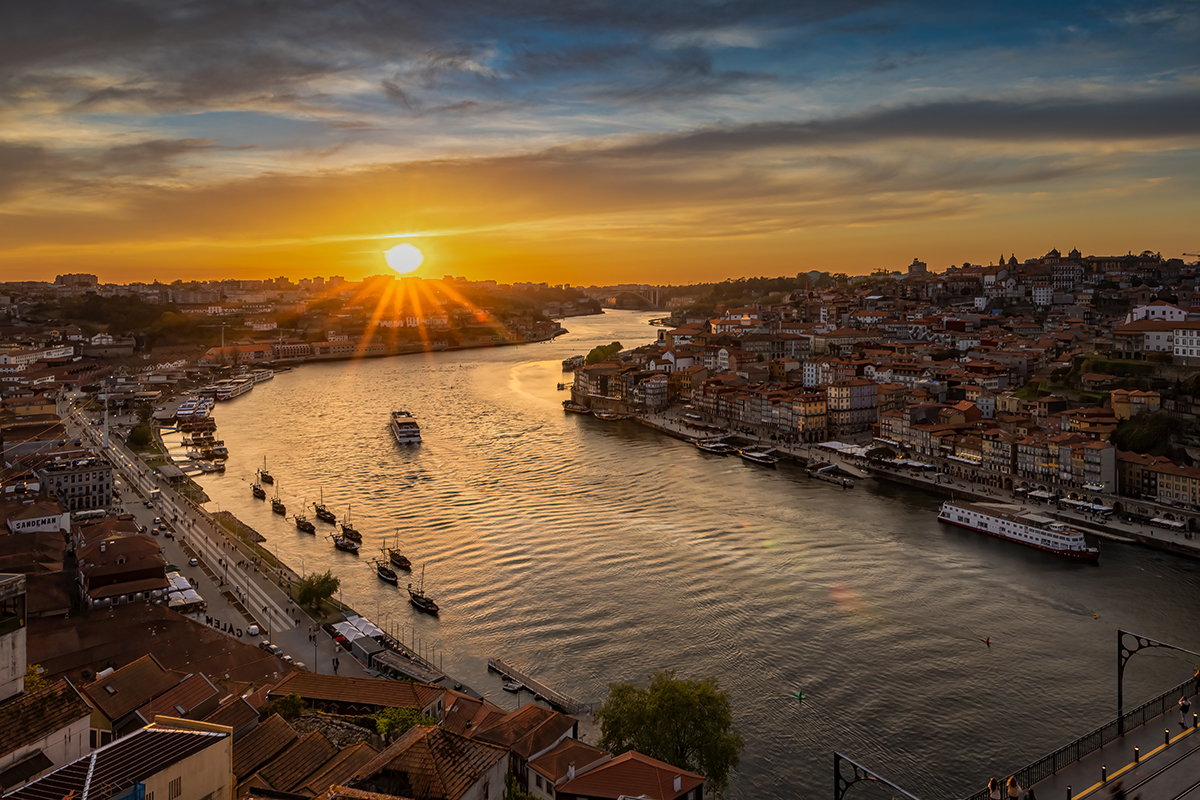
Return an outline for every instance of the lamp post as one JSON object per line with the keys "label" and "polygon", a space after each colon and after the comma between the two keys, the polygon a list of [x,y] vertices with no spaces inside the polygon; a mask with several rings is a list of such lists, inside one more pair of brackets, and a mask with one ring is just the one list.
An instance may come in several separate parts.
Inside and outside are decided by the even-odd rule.
{"label": "lamp post", "polygon": [[[1117,634],[1118,667],[1117,676],[1118,681],[1117,694],[1117,717],[1118,735],[1124,735],[1123,702],[1123,677],[1126,665],[1131,657],[1140,650],[1156,647],[1160,647],[1199,656],[1200,654],[1192,651],[1130,632],[1118,629]],[[1133,642],[1131,646],[1125,646],[1125,636],[1133,637]]]}
{"label": "lamp post", "polygon": [[[844,800],[846,791],[856,783],[866,780],[882,784],[898,793],[909,800],[920,800],[917,797],[865,767],[857,763],[840,753],[834,752],[834,800]],[[848,780],[843,774],[842,763],[850,764],[851,768],[851,776]]]}

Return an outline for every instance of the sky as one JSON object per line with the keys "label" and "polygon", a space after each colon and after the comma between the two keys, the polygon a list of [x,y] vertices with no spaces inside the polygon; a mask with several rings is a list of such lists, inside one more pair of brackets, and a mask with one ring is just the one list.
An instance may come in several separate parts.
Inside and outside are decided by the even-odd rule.
{"label": "sky", "polygon": [[1039,256],[1053,248],[1103,255],[1152,250],[1172,258],[1200,248],[1200,2],[873,2],[854,0],[637,0],[41,0],[0,5],[0,280],[52,280],[57,273],[92,272],[107,282],[342,275],[351,280],[387,271],[382,252],[403,241],[425,253],[418,275],[575,284],[685,283],[819,270],[855,274],[905,267],[915,256],[939,271],[953,264]]}

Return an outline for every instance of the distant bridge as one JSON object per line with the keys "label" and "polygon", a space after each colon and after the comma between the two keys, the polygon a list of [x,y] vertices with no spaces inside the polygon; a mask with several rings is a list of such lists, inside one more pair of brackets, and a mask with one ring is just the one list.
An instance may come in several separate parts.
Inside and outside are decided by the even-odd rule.
{"label": "distant bridge", "polygon": [[650,307],[658,309],[663,307],[662,301],[664,290],[659,287],[645,285],[641,286],[624,286],[590,292],[589,296],[603,304],[617,305],[617,299],[623,296],[633,296],[647,303]]}

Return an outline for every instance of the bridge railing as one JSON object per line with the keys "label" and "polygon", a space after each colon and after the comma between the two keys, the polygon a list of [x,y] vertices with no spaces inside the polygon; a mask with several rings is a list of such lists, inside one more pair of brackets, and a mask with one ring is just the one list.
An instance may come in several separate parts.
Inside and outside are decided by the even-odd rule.
{"label": "bridge railing", "polygon": [[[1023,788],[1027,788],[1052,775],[1120,737],[1118,719],[1114,718],[1053,752],[1012,773]],[[1150,720],[1163,714],[1175,705],[1179,696],[1185,692],[1194,679],[1190,678],[1124,714],[1124,729],[1126,733]],[[985,787],[963,800],[988,800],[988,791]]]}

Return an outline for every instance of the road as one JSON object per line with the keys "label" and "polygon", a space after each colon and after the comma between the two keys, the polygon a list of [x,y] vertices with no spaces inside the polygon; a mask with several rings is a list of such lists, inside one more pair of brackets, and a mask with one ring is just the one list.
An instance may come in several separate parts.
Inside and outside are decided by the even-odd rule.
{"label": "road", "polygon": [[[240,629],[243,641],[255,641],[246,631],[252,621],[223,593],[228,591],[269,639],[291,658],[316,672],[333,673],[332,659],[339,658],[339,674],[361,677],[369,675],[363,666],[348,653],[341,651],[326,632],[317,633],[315,642],[309,640],[309,628],[316,622],[293,603],[289,594],[274,581],[281,575],[294,579],[301,577],[285,566],[271,575],[249,562],[249,557],[200,509],[193,507],[113,436],[105,449],[101,425],[95,425],[80,411],[61,404],[59,412],[70,436],[84,439],[113,464],[125,483],[120,504],[150,531],[159,517],[171,527],[174,538],[159,537],[166,560],[179,566],[181,573],[192,581],[209,606],[207,617],[221,630],[235,639]],[[143,502],[155,488],[161,492],[156,506],[148,508]],[[198,565],[189,565],[193,557]]]}

